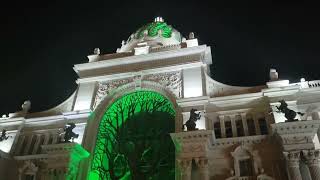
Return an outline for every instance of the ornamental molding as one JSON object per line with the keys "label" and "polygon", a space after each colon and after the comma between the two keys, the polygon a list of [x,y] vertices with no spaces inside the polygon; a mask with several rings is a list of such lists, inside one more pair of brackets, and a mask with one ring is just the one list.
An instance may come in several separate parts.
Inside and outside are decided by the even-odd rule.
{"label": "ornamental molding", "polygon": [[318,130],[320,126],[320,121],[316,120],[309,120],[305,121],[302,121],[288,122],[272,124],[272,129],[273,133],[275,133],[281,136],[282,135],[288,134],[305,133],[316,133]]}
{"label": "ornamental molding", "polygon": [[247,136],[243,137],[225,138],[215,139],[212,144],[211,148],[214,149],[224,148],[231,145],[238,145],[236,144],[247,145],[258,144],[264,141],[268,140],[268,136],[266,135],[258,135],[254,136]]}
{"label": "ornamental molding", "polygon": [[[96,69],[104,68],[113,66],[124,65],[124,64],[129,65],[133,63],[139,63],[151,61],[164,60],[172,60],[172,58],[177,58],[181,57],[184,58],[185,56],[189,56],[193,57],[195,55],[199,55],[199,53],[204,53],[208,48],[210,48],[205,45],[200,45],[202,46],[198,46],[187,48],[185,48],[173,50],[168,53],[167,51],[163,52],[159,52],[141,55],[140,55],[118,58],[107,60],[103,60],[95,62],[80,64],[74,65],[74,70],[79,73],[80,71]],[[199,58],[198,61],[200,60]]]}
{"label": "ornamental molding", "polygon": [[315,137],[319,128],[320,122],[320,121],[316,120],[309,120],[307,121],[301,121],[291,122],[272,124],[272,129],[273,133],[277,135],[281,138],[282,145],[285,151],[300,150],[308,149],[312,149],[316,148],[316,144],[317,139],[314,139],[317,137]]}
{"label": "ornamental molding", "polygon": [[178,98],[181,98],[182,94],[182,75],[181,71],[177,71],[173,72],[167,72],[155,74],[149,74],[145,75],[141,74],[134,75],[134,76],[129,78],[112,80],[99,82],[93,106],[93,108],[96,108],[97,106],[105,96],[115,93],[115,92],[120,90],[119,88],[124,89],[121,87],[126,87],[130,84],[134,83],[135,88],[143,88],[143,85],[147,85],[149,81],[150,82],[158,83],[160,85],[164,88],[167,89]]}
{"label": "ornamental molding", "polygon": [[168,72],[164,73],[152,74],[146,75],[142,77],[142,80],[147,81],[151,81],[156,82],[168,89],[178,98],[181,98],[182,96],[182,75],[181,71],[177,71],[173,72]]}
{"label": "ornamental molding", "polygon": [[103,97],[108,95],[114,90],[123,85],[131,83],[134,79],[131,77],[132,78],[121,79],[106,81],[100,82],[98,83],[98,87],[95,98],[93,108],[95,108],[100,102],[103,98]]}
{"label": "ornamental molding", "polygon": [[180,158],[185,158],[190,159],[194,158],[207,157],[210,144],[210,141],[212,137],[212,131],[208,130],[198,130],[196,131],[192,131],[176,133],[172,133],[170,134],[173,141],[175,145],[176,149],[177,156]]}

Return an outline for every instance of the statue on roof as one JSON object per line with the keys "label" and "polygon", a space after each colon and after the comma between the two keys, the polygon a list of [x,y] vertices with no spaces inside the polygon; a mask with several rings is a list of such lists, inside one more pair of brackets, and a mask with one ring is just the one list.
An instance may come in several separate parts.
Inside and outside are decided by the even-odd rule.
{"label": "statue on roof", "polygon": [[64,142],[70,142],[71,139],[72,143],[76,137],[77,139],[79,136],[79,134],[74,133],[73,130],[76,126],[75,123],[68,123],[65,127],[64,129],[65,133],[64,138]]}
{"label": "statue on roof", "polygon": [[0,142],[8,139],[10,137],[6,135],[6,131],[7,130],[3,129],[0,137]]}
{"label": "statue on roof", "polygon": [[280,106],[276,106],[277,110],[278,109],[277,113],[278,112],[284,113],[287,120],[285,121],[287,122],[298,121],[298,119],[295,119],[296,115],[298,114],[303,116],[304,114],[305,113],[297,112],[296,112],[288,108],[288,105],[284,100],[280,100],[282,101],[278,101],[280,102]]}
{"label": "statue on roof", "polygon": [[198,128],[196,128],[196,121],[200,119],[201,117],[200,111],[199,113],[196,113],[197,109],[193,109],[193,107],[190,111],[190,116],[188,122],[187,120],[185,124],[184,123],[182,128],[183,130],[185,125],[187,128],[187,131],[191,131],[198,130]]}

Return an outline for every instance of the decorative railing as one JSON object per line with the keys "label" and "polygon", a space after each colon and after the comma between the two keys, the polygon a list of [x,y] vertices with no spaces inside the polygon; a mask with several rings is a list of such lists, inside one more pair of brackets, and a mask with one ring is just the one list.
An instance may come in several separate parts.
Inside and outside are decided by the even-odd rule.
{"label": "decorative railing", "polygon": [[179,49],[181,48],[181,45],[179,44],[174,44],[172,45],[162,46],[149,49],[151,50],[149,51],[153,53],[154,52],[166,51],[170,50]]}
{"label": "decorative railing", "polygon": [[308,81],[308,84],[309,88],[320,87],[320,80],[317,80],[313,81]]}

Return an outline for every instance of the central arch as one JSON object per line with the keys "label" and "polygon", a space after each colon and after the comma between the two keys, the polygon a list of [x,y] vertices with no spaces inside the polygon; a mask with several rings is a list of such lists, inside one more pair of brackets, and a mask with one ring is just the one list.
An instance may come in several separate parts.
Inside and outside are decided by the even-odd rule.
{"label": "central arch", "polygon": [[157,179],[165,174],[170,178],[174,179],[174,146],[170,138],[169,133],[174,132],[175,124],[175,112],[174,107],[168,99],[159,93],[152,91],[140,90],[125,95],[118,99],[106,109],[101,119],[96,139],[96,143],[89,173],[89,179]]}

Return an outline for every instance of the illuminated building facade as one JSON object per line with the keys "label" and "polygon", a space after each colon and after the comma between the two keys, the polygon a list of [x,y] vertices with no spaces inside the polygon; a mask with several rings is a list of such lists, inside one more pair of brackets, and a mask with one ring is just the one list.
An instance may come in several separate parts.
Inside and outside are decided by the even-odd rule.
{"label": "illuminated building facade", "polygon": [[[77,80],[78,88],[66,101],[56,107],[43,112],[29,113],[31,104],[28,100],[21,106],[23,110],[0,117],[0,130],[4,130],[0,139],[0,179],[38,180],[57,179],[133,179],[222,180],[285,180],[320,180],[319,147],[318,131],[319,132],[320,81],[307,81],[302,78],[299,83],[291,83],[287,80],[280,80],[275,69],[270,69],[270,81],[261,86],[249,87],[230,86],[216,81],[210,77],[209,66],[212,62],[211,47],[204,45],[200,45],[192,32],[186,39],[176,30],[159,17],[155,21],[142,27],[130,36],[114,54],[101,54],[97,47],[93,54],[88,56],[88,63],[74,65],[74,70],[80,76]],[[200,130],[186,131],[185,125],[189,118],[191,109],[197,109],[201,116],[196,122],[196,127]],[[285,111],[298,112],[294,121],[286,122]],[[280,100],[289,105],[281,113]]]}

